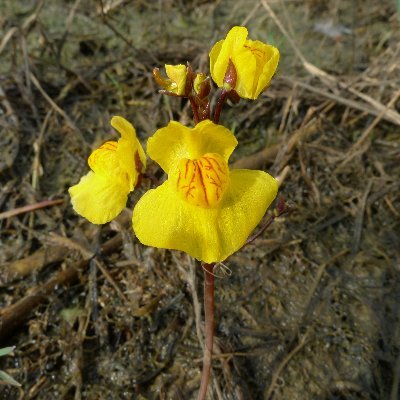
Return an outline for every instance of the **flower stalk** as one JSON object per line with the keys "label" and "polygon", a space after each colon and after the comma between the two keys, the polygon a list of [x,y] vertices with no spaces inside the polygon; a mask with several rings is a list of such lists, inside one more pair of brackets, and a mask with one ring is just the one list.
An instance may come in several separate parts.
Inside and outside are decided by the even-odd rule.
{"label": "flower stalk", "polygon": [[220,123],[219,122],[220,116],[222,109],[223,106],[227,98],[229,92],[223,89],[220,93],[219,95],[215,109],[213,121],[216,124]]}
{"label": "flower stalk", "polygon": [[204,280],[204,303],[205,325],[205,340],[204,347],[203,366],[201,382],[197,400],[204,400],[206,397],[208,386],[211,374],[214,331],[214,277],[213,270],[215,263],[207,264],[203,262]]}
{"label": "flower stalk", "polygon": [[193,115],[193,119],[195,124],[198,124],[200,121],[199,112],[198,114],[198,109],[197,105],[193,96],[189,96],[188,98],[192,109]]}

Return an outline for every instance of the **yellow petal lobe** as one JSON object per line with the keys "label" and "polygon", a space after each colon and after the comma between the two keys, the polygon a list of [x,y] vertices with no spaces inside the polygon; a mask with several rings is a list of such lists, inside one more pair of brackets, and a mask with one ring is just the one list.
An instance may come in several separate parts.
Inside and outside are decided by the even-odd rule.
{"label": "yellow petal lobe", "polygon": [[122,183],[128,184],[128,180],[129,178],[125,172],[120,168],[120,165],[116,151],[118,146],[118,143],[114,141],[108,141],[103,144],[97,149],[92,152],[88,159],[88,164],[92,171],[106,178],[110,179],[121,180],[121,184]]}
{"label": "yellow petal lobe", "polygon": [[169,79],[169,84],[167,90],[178,95],[183,95],[185,92],[186,83],[187,75],[187,66],[180,64],[178,65],[165,65],[166,73]]}
{"label": "yellow petal lobe", "polygon": [[234,26],[228,33],[226,39],[216,43],[210,53],[210,71],[213,79],[219,87],[223,87],[223,81],[228,67],[229,61],[233,54],[242,48],[245,42],[248,32],[245,27]]}
{"label": "yellow petal lobe", "polygon": [[111,120],[111,126],[121,134],[121,138],[118,142],[118,145],[116,151],[116,155],[122,174],[129,176],[129,186],[131,192],[136,184],[140,173],[144,171],[146,166],[146,156],[142,147],[136,136],[136,131],[132,124],[124,118],[119,116],[114,116]]}
{"label": "yellow petal lobe", "polygon": [[117,180],[113,181],[102,175],[90,171],[88,174],[82,177],[79,183],[69,188],[69,193],[71,197],[71,202],[73,207],[76,212],[84,217],[90,222],[94,224],[104,224],[115,218],[125,207],[129,190],[128,186],[120,184]]}
{"label": "yellow petal lobe", "polygon": [[147,141],[147,152],[150,157],[159,164],[166,173],[169,173],[171,167],[175,167],[177,162],[183,158],[192,159],[197,159],[208,153],[218,153],[227,162],[237,143],[235,136],[226,128],[221,125],[215,124],[209,120],[204,120],[197,124],[195,128],[191,129],[175,121],[171,121],[167,126],[157,130],[153,136]]}

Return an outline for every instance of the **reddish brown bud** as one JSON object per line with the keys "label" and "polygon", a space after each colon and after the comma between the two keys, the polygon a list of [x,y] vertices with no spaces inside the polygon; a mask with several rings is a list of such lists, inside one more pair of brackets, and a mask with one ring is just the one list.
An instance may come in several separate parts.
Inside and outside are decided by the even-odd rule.
{"label": "reddish brown bud", "polygon": [[198,96],[200,99],[204,99],[207,98],[210,93],[211,89],[211,84],[210,79],[208,76],[199,86],[198,92]]}

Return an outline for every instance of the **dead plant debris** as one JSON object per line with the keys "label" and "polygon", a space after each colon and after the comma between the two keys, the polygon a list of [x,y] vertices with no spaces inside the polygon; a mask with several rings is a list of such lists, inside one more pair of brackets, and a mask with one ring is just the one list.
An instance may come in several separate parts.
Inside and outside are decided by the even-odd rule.
{"label": "dead plant debris", "polygon": [[[91,149],[110,137],[108,122],[112,115],[121,115],[134,122],[142,142],[171,118],[185,122],[190,120],[189,110],[178,100],[159,97],[150,71],[167,63],[192,62],[193,67],[207,69],[209,45],[234,25],[246,24],[252,36],[278,46],[282,54],[277,77],[254,108],[244,101],[226,110],[222,123],[234,130],[241,142],[235,165],[266,169],[284,178],[280,191],[293,210],[278,220],[259,238],[225,263],[232,274],[217,279],[215,358],[211,399],[309,400],[314,399],[399,399],[400,366],[400,250],[400,62],[399,12],[395,2],[331,0],[327,1],[203,0],[179,1],[42,1],[0,1],[0,215],[0,348],[16,346],[14,354],[0,358],[0,368],[21,383],[21,387],[0,385],[0,399],[195,399],[201,373],[201,301],[198,297],[201,269],[183,254],[141,247],[129,227],[129,211],[116,221],[102,228],[91,226],[72,212],[66,190],[86,171],[86,159]],[[156,177],[161,177],[155,165],[151,166]],[[131,204],[141,195],[134,191]]]}

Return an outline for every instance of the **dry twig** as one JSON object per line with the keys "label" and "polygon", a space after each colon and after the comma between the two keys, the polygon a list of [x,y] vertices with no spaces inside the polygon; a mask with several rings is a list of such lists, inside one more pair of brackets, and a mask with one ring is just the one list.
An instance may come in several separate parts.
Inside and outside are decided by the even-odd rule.
{"label": "dry twig", "polygon": [[[76,265],[71,266],[64,270],[59,271],[56,275],[45,283],[34,288],[24,297],[12,305],[0,310],[0,340],[7,338],[19,327],[28,319],[32,310],[40,304],[48,300],[55,287],[68,285],[77,280],[81,271],[86,268],[89,260],[83,260]],[[122,242],[122,235],[118,234],[101,246],[101,252],[106,254],[111,252],[118,248]]]}
{"label": "dry twig", "polygon": [[[400,115],[395,109],[388,109],[382,104],[380,102],[365,94],[360,92],[339,80],[339,79],[329,74],[308,62],[291,36],[281,22],[266,0],[260,0],[262,5],[269,14],[288,41],[294,52],[301,62],[306,71],[312,75],[317,77],[326,85],[330,88],[346,90],[368,103],[372,108],[374,116],[383,113],[382,118],[383,118],[397,125],[400,125]],[[357,103],[355,103],[336,95],[322,91],[318,89],[314,89],[314,91],[318,91],[327,97],[333,98],[348,105]],[[301,85],[308,89],[313,89],[310,85]]]}
{"label": "dry twig", "polygon": [[22,214],[51,206],[63,204],[64,200],[62,199],[56,199],[54,200],[45,200],[38,203],[33,204],[21,207],[11,210],[10,210],[0,213],[0,220],[8,218]]}

